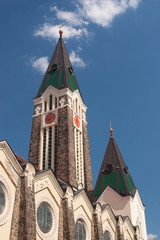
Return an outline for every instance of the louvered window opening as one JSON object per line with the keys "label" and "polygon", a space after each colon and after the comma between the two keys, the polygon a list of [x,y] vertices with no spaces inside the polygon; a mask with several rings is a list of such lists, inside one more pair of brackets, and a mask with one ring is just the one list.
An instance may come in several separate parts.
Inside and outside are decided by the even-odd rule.
{"label": "louvered window opening", "polygon": [[51,127],[50,127],[43,129],[43,141],[42,164],[42,170],[44,170],[50,168],[51,168],[55,171],[56,171],[57,159],[57,126],[53,126]]}
{"label": "louvered window opening", "polygon": [[76,175],[78,183],[83,183],[83,167],[82,152],[82,134],[79,130],[75,128],[75,145],[76,161]]}
{"label": "louvered window opening", "polygon": [[43,161],[42,170],[45,170],[45,160],[46,156],[45,158],[46,154],[46,129],[44,129],[43,132]]}
{"label": "louvered window opening", "polygon": [[52,127],[49,128],[49,133],[48,146],[48,168],[51,168],[51,164],[52,154]]}
{"label": "louvered window opening", "polygon": [[57,126],[55,126],[55,133],[54,138],[55,136],[54,143],[54,170],[56,174],[57,160]]}

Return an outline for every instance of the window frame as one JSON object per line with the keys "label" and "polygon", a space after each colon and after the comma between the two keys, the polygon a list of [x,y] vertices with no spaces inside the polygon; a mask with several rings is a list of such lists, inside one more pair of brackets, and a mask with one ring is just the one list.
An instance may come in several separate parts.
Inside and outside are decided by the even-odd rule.
{"label": "window frame", "polygon": [[[45,240],[49,240],[55,237],[58,233],[57,234],[58,230],[58,220],[57,216],[59,216],[59,215],[54,205],[54,202],[50,199],[46,197],[40,197],[37,202],[36,205],[36,229],[37,233],[41,239]],[[39,226],[37,216],[37,212],[38,208],[41,204],[45,203],[49,208],[51,212],[52,216],[52,226],[49,232],[47,233],[42,232]]]}

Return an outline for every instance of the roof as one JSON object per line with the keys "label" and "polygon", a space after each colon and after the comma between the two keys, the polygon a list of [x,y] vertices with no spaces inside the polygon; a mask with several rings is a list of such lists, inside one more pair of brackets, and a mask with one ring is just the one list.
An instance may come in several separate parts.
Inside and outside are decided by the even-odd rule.
{"label": "roof", "polygon": [[94,196],[98,198],[99,198],[105,189],[109,186],[119,194],[122,196],[127,196],[129,195],[134,196],[135,190],[136,188],[133,182],[127,167],[120,152],[115,140],[113,136],[111,134],[109,141],[104,157],[102,164],[97,181],[94,191]]}
{"label": "roof", "polygon": [[72,91],[74,91],[78,89],[80,93],[80,91],[74,72],[65,46],[64,42],[62,37],[60,37],[58,41],[57,45],[53,54],[46,72],[43,79],[42,83],[38,92],[36,98],[40,97],[50,85],[56,88],[57,89],[69,88]]}
{"label": "roof", "polygon": [[[22,168],[26,168],[25,167],[27,163],[30,163],[19,156],[15,154],[16,157],[18,161]],[[41,170],[37,167],[35,167],[36,171],[40,172]]]}

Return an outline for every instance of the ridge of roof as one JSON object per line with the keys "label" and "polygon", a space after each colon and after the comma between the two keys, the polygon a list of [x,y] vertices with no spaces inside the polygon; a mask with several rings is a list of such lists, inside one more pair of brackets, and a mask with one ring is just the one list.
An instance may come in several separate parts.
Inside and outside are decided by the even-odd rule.
{"label": "ridge of roof", "polygon": [[[16,154],[15,155],[18,161],[22,167],[26,166],[27,162],[28,164],[29,162],[25,160],[21,157]],[[35,166],[35,169],[39,172],[41,172],[41,168],[40,170],[39,168]]]}

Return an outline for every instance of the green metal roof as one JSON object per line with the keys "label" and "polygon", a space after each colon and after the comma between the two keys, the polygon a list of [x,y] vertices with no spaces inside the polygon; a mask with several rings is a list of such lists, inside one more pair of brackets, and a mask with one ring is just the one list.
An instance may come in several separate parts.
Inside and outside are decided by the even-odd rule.
{"label": "green metal roof", "polygon": [[122,196],[126,196],[129,195],[133,196],[136,188],[129,173],[128,169],[125,163],[117,145],[113,137],[114,136],[110,136],[109,142],[106,151],[102,164],[97,181],[94,191],[94,197],[99,198],[105,189],[109,186],[119,194]]}
{"label": "green metal roof", "polygon": [[41,85],[36,97],[40,97],[50,85],[58,89],[68,88],[72,91],[74,91],[78,89],[80,93],[80,91],[74,72],[65,46],[63,39],[60,37],[52,57],[50,61],[49,65],[45,74]]}

